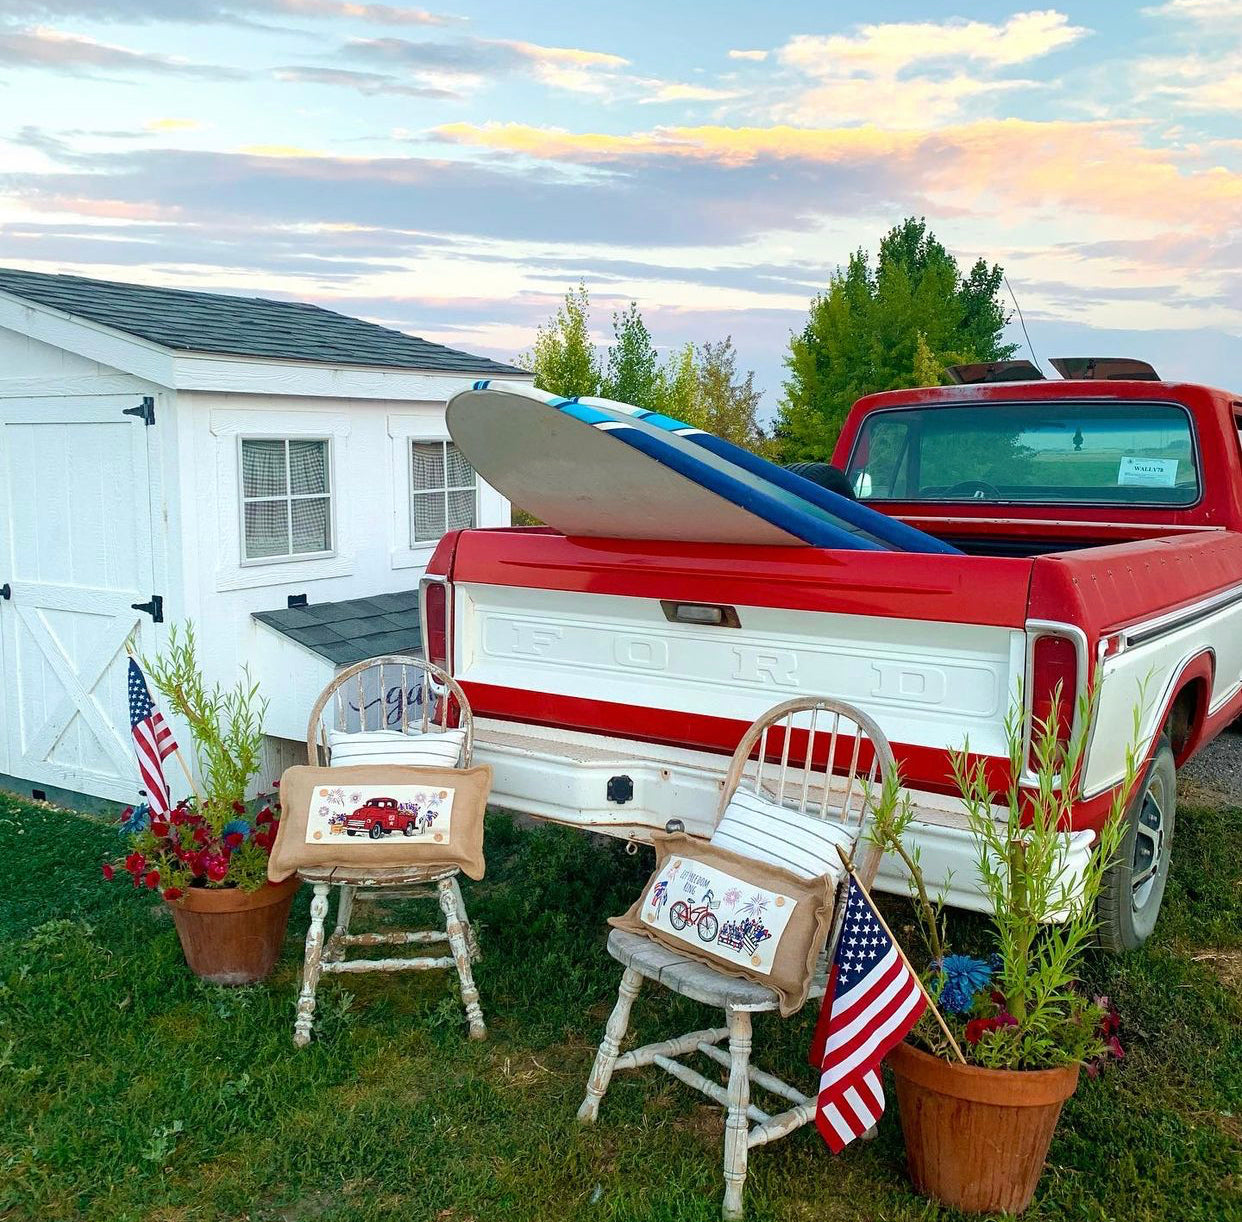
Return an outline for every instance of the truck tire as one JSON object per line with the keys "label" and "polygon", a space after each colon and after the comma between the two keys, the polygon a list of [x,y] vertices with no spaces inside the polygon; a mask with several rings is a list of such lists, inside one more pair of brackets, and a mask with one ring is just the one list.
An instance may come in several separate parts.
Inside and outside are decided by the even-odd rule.
{"label": "truck tire", "polygon": [[1097,909],[1099,920],[1097,935],[1100,946],[1113,953],[1132,950],[1142,945],[1154,930],[1167,880],[1176,812],[1176,775],[1173,751],[1167,735],[1162,735],[1152,760],[1127,813],[1126,827],[1115,862],[1104,875]]}
{"label": "truck tire", "polygon": [[384,829],[377,823],[373,823],[369,830],[369,838],[373,840],[379,840],[384,834]]}

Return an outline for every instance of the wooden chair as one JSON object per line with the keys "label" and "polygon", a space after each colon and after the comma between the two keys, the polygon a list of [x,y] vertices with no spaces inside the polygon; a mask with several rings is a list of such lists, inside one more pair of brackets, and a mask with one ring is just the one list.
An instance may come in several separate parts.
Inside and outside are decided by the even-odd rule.
{"label": "wooden chair", "polygon": [[[456,968],[471,1039],[485,1039],[486,1029],[471,968],[479,956],[477,942],[466,913],[455,866],[370,868],[353,865],[333,867],[321,866],[299,869],[299,877],[314,886],[294,1035],[294,1046],[304,1047],[310,1039],[319,980],[324,973],[397,972]],[[470,767],[473,747],[473,715],[466,695],[449,674],[417,657],[396,655],[372,658],[342,670],[322,692],[309,718],[307,739],[308,761],[311,765],[331,765],[330,728],[353,732],[384,729],[407,731],[414,725],[423,733],[459,726],[465,733],[459,766]],[[444,920],[443,929],[350,933],[354,901],[422,897],[437,896]],[[450,955],[347,960],[348,947],[420,946],[447,942]],[[324,943],[329,890],[339,888],[335,929]]]}
{"label": "wooden chair", "polygon": [[[725,1108],[723,1219],[740,1219],[749,1150],[785,1136],[815,1119],[816,1098],[751,1065],[752,1014],[778,1009],[777,995],[766,986],[730,977],[641,935],[613,929],[606,948],[624,967],[617,1000],[605,1030],[577,1118],[583,1123],[594,1123],[614,1071],[655,1064]],[[857,846],[873,791],[896,768],[891,749],[880,728],[863,712],[839,700],[807,697],[776,705],[750,726],[732,757],[717,812],[717,823],[735,792],[744,784],[769,801],[852,828]],[[620,1053],[632,1005],[645,978],[724,1012],[726,1023]],[[683,1063],[680,1059],[696,1052],[729,1070],[726,1088]],[[857,855],[857,871],[865,885],[871,882],[879,865],[880,849],[867,843]],[[827,946],[824,946],[808,999],[821,1000],[827,988]],[[773,1114],[751,1102],[752,1086],[774,1096],[782,1109]],[[833,927],[834,938],[843,913],[841,887]],[[728,1053],[716,1046],[728,1039]]]}

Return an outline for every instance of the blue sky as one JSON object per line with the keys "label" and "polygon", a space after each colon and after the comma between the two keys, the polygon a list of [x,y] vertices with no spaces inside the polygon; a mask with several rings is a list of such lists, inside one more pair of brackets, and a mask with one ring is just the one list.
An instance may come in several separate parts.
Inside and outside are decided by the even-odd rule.
{"label": "blue sky", "polygon": [[778,400],[786,339],[833,268],[907,214],[920,214],[965,262],[979,255],[1005,265],[1039,355],[1132,355],[1150,358],[1164,374],[1242,389],[1242,10],[1240,0],[1165,0],[1149,5],[1090,2],[1047,8],[927,0],[923,3],[451,3],[426,9],[358,0],[0,0],[0,265],[307,300],[484,354],[512,359],[579,276],[593,293],[597,338],[607,341],[610,311],[636,299],[661,347],[733,335],[743,366],[756,369],[769,414]]}

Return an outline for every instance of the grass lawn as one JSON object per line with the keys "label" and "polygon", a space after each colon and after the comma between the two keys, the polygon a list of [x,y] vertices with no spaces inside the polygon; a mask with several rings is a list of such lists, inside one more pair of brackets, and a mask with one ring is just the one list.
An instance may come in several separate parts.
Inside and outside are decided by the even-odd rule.
{"label": "grass lawn", "polygon": [[[606,916],[628,907],[651,861],[571,831],[517,829],[504,816],[489,819],[488,880],[464,888],[486,955],[476,971],[491,1038],[470,1044],[448,977],[441,973],[325,979],[315,1043],[295,1052],[290,1038],[309,891],[298,897],[282,962],[267,985],[232,991],[198,984],[185,969],[171,920],[150,894],[102,881],[97,863],[117,848],[116,831],[97,822],[0,796],[0,1218],[169,1222],[232,1219],[268,1222],[536,1220],[713,1220],[719,1217],[722,1113],[656,1069],[617,1075],[596,1128],[579,1131],[574,1115],[620,973],[603,949]],[[1157,938],[1142,953],[1090,960],[1088,987],[1111,995],[1125,1019],[1126,1060],[1081,1087],[1065,1110],[1030,1220],[1225,1222],[1242,1214],[1242,811],[1184,808],[1179,814],[1174,869]],[[753,1154],[746,1196],[751,1219],[930,1220],[956,1216],[909,1192],[895,1108],[890,1107],[877,1140],[833,1159],[812,1128]],[[810,1088],[813,1078],[804,1061],[814,1016],[811,1006],[796,1020],[761,1015],[756,1024],[757,1061]],[[638,1039],[709,1024],[702,1008],[648,986],[634,1008]],[[906,912],[896,900],[886,906],[900,925]]]}

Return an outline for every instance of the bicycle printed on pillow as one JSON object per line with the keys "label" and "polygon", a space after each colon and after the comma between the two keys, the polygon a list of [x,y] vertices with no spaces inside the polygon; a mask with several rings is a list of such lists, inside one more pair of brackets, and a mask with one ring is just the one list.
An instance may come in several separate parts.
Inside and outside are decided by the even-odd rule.
{"label": "bicycle printed on pillow", "polygon": [[669,920],[674,930],[681,931],[688,926],[694,928],[697,935],[702,942],[709,943],[715,940],[719,931],[719,921],[712,910],[720,906],[720,902],[715,900],[713,891],[709,889],[704,892],[701,903],[679,899],[673,903],[669,913]]}

